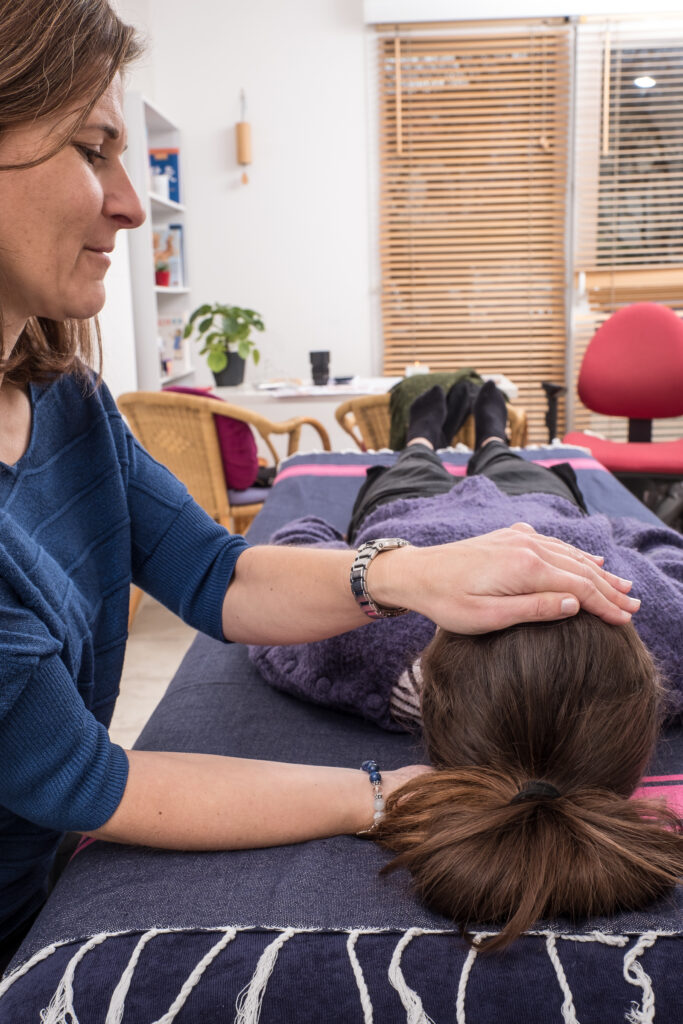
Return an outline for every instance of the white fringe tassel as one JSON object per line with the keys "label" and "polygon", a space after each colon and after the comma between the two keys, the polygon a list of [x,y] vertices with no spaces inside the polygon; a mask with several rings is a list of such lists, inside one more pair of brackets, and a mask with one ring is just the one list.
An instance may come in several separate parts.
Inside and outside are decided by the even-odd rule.
{"label": "white fringe tassel", "polygon": [[261,955],[250,983],[239,993],[236,1003],[237,1013],[233,1024],[258,1024],[265,990],[282,945],[296,933],[296,929],[289,927],[267,946]]}
{"label": "white fringe tassel", "polygon": [[[237,996],[235,1024],[258,1024],[265,990],[283,944],[296,934],[317,929],[296,929],[291,927],[282,931],[262,952],[250,982]],[[73,1005],[73,983],[76,967],[91,950],[109,938],[120,937],[131,932],[105,932],[93,936],[82,944],[69,961],[48,1006],[39,1013],[42,1024],[79,1024]],[[623,975],[630,984],[640,987],[643,993],[641,1005],[634,1001],[625,1015],[626,1024],[655,1024],[655,997],[651,979],[637,959],[656,942],[659,933],[650,931],[642,934],[624,956]],[[558,954],[557,939],[575,942],[599,942],[616,948],[629,945],[630,936],[593,932],[576,935],[530,932],[546,936],[546,947],[564,997],[562,1015],[564,1024],[579,1024],[572,994]],[[424,1009],[419,995],[407,985],[401,967],[402,954],[409,943],[418,935],[439,934],[440,930],[412,928],[403,934],[395,948],[389,968],[389,981],[399,996],[406,1012],[406,1024],[434,1024]],[[141,954],[146,944],[156,935],[182,932],[189,929],[149,929],[141,936],[111,997],[105,1024],[122,1024],[127,995]],[[183,985],[169,1010],[153,1024],[171,1024],[213,959],[242,931],[253,931],[231,927],[224,930],[221,937],[196,966]],[[360,934],[376,934],[384,929],[354,929],[349,932],[346,947],[359,992],[365,1024],[373,1024],[373,1008],[369,992],[355,948]],[[474,943],[464,962],[459,981],[456,1006],[457,1024],[466,1024],[465,998],[468,979],[478,953],[478,944],[490,933],[482,932],[474,935]],[[0,1000],[14,983],[63,946],[72,944],[73,940],[65,940],[48,945],[0,982]]]}
{"label": "white fringe tassel", "polygon": [[554,934],[549,934],[546,939],[546,946],[549,958],[555,970],[559,985],[564,997],[564,999],[561,1009],[564,1024],[579,1024],[573,1000],[573,996],[560,960],[556,945],[556,938]]}
{"label": "white fringe tassel", "polygon": [[95,935],[85,943],[81,947],[70,960],[50,1002],[46,1008],[40,1011],[40,1017],[42,1024],[79,1024],[73,1005],[73,979],[76,967],[86,954],[109,937],[109,932]]}
{"label": "white fringe tassel", "polygon": [[417,993],[408,986],[406,982],[400,967],[401,958],[405,949],[415,936],[425,934],[426,930],[415,927],[405,932],[395,949],[389,968],[389,981],[397,992],[406,1011],[406,1024],[435,1024],[425,1012],[421,1000]]}
{"label": "white fringe tassel", "polygon": [[347,941],[347,951],[360,995],[361,1004],[364,1016],[364,1024],[373,1024],[373,1008],[368,989],[365,981],[363,972],[355,950],[356,943],[362,931],[357,929],[350,932]]}
{"label": "white fringe tassel", "polygon": [[655,997],[651,978],[644,970],[637,958],[648,948],[654,945],[657,939],[657,934],[653,932],[647,932],[642,935],[630,950],[625,953],[623,971],[624,977],[629,983],[643,988],[643,998],[640,1006],[634,1001],[625,1016],[625,1020],[630,1024],[653,1024],[655,1015]]}
{"label": "white fringe tassel", "polygon": [[467,985],[470,974],[476,958],[478,954],[478,946],[485,933],[476,933],[473,938],[473,943],[463,964],[459,981],[456,1003],[456,1016],[457,1024],[466,1024],[465,999]]}
{"label": "white fringe tassel", "polygon": [[36,965],[50,956],[61,946],[69,943],[69,939],[64,941],[51,944],[37,953],[11,974],[5,977],[0,983],[0,999],[5,994],[12,985]]}
{"label": "white fringe tassel", "polygon": [[200,980],[205,970],[220,952],[236,937],[237,930],[234,926],[226,929],[224,934],[221,938],[203,957],[186,980],[176,998],[167,1012],[152,1024],[172,1024],[178,1013],[184,1005],[191,992]]}
{"label": "white fringe tassel", "polygon": [[134,971],[142,951],[149,940],[159,934],[166,933],[169,929],[151,929],[142,935],[135,948],[123,973],[112,995],[106,1017],[105,1024],[121,1024],[123,1017],[125,1001],[130,985]]}
{"label": "white fringe tassel", "polygon": [[609,946],[623,947],[628,944],[629,940],[628,936],[604,933],[597,931],[574,935],[560,934],[555,936],[567,941],[578,942],[592,942],[597,941]]}

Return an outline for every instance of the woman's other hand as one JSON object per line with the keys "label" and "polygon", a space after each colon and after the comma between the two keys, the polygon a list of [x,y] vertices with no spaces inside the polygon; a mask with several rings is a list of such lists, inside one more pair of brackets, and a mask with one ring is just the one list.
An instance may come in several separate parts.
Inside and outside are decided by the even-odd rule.
{"label": "woman's other hand", "polygon": [[602,556],[587,553],[564,542],[538,533],[529,524],[517,523],[511,527],[455,543],[424,548],[406,547],[384,553],[373,561],[368,573],[368,589],[376,603],[410,608],[426,616],[443,628],[460,633],[478,633],[501,629],[518,622],[562,619],[577,613],[580,607],[613,624],[628,622],[641,603],[627,596],[632,584],[602,569]]}
{"label": "woman's other hand", "polygon": [[[184,850],[212,850],[254,848],[294,843],[341,834],[357,834],[373,825],[373,792],[366,773],[357,769],[304,765],[200,754],[147,751],[125,751],[130,765],[124,796],[111,818],[100,828],[86,834],[102,840]],[[411,765],[382,773],[382,791],[385,797],[417,774],[431,770],[425,765]]]}

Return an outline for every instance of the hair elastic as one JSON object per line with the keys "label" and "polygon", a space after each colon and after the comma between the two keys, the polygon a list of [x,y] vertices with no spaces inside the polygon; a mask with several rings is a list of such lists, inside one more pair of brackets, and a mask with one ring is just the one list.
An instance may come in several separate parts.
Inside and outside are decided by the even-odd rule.
{"label": "hair elastic", "polygon": [[510,805],[516,804],[530,800],[540,798],[556,799],[562,795],[560,791],[552,784],[539,780],[530,780],[523,785],[514,797],[510,800]]}

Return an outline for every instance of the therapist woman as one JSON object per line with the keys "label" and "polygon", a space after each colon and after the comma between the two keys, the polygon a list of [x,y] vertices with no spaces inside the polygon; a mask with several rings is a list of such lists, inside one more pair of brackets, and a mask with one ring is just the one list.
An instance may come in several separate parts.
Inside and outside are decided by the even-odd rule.
{"label": "therapist woman", "polygon": [[[338,769],[203,755],[122,750],[106,734],[121,679],[131,581],[151,593],[193,626],[218,639],[256,644],[302,643],[372,624],[363,608],[368,593],[381,612],[410,607],[455,633],[477,633],[525,620],[551,620],[575,614],[580,605],[611,623],[626,623],[639,604],[627,596],[630,584],[602,570],[600,560],[520,524],[483,537],[433,548],[388,545],[359,561],[354,552],[252,547],[213,522],[191,499],[182,485],[147,455],[124,426],[108,389],[88,367],[96,364],[99,341],[93,318],[105,303],[104,280],[118,231],[138,228],[145,216],[122,163],[127,137],[122,111],[122,75],[140,51],[133,29],[120,21],[106,0],[3,0],[0,21],[0,890],[0,965],[6,964],[46,897],[50,869],[64,832],[77,831],[106,840],[178,849],[209,850],[272,845],[366,829],[373,820],[373,789],[358,768]],[[385,795],[420,769],[414,766],[383,774]],[[358,583],[353,594],[349,582],[353,562]]]}

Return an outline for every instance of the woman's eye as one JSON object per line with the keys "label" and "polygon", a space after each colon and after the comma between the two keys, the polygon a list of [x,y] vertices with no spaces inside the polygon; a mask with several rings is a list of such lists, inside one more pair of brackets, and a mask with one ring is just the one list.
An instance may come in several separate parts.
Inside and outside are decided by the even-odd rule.
{"label": "woman's eye", "polygon": [[85,158],[91,165],[95,164],[97,160],[104,160],[106,159],[101,152],[97,150],[82,144],[76,144],[76,148],[80,151]]}

